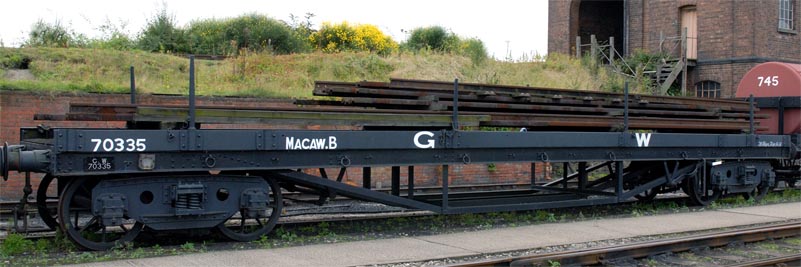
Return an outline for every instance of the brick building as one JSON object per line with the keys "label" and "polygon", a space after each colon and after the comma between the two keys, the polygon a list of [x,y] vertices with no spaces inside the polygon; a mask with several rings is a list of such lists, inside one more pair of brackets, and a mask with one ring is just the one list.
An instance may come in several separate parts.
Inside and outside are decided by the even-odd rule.
{"label": "brick building", "polygon": [[613,0],[603,1],[581,0],[549,0],[549,14],[548,53],[576,54],[576,36],[588,41],[592,34],[599,40],[607,40],[613,36],[615,49],[625,56],[639,50],[649,53],[664,51],[666,36],[681,36],[682,28],[687,28],[687,94],[711,97],[732,97],[742,76],[756,64],[771,61],[801,63],[801,24],[798,13],[801,0],[762,0],[758,1],[710,0]]}

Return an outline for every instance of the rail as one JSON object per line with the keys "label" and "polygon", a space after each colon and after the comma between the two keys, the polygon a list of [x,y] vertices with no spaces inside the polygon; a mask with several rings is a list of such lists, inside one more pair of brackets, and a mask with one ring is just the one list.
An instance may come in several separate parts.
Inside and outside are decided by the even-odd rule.
{"label": "rail", "polygon": [[706,247],[718,247],[727,245],[734,242],[741,242],[748,243],[771,239],[783,238],[801,235],[801,222],[793,222],[776,225],[759,226],[741,229],[705,234],[694,236],[651,241],[600,248],[594,248],[557,252],[531,256],[522,256],[450,265],[463,267],[472,266],[535,266],[539,264],[548,264],[548,262],[558,262],[562,265],[591,265],[602,264],[607,260],[621,258],[640,258],[663,253],[688,251],[695,248]]}

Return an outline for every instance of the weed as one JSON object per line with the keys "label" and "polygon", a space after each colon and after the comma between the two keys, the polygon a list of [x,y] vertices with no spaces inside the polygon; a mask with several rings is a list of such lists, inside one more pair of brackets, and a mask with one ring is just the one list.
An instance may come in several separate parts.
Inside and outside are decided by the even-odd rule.
{"label": "weed", "polygon": [[282,240],[288,242],[292,242],[297,241],[298,237],[294,232],[289,232],[282,228],[279,228],[275,230],[275,234]]}
{"label": "weed", "polygon": [[26,252],[30,252],[34,250],[34,242],[30,240],[25,238],[23,235],[15,233],[11,233],[6,236],[6,238],[0,246],[1,250],[0,253],[3,257],[16,255],[21,254]]}
{"label": "weed", "polygon": [[130,258],[142,258],[146,256],[146,253],[144,249],[140,247],[132,251],[129,255]]}
{"label": "weed", "polygon": [[657,260],[649,258],[650,259],[645,260],[645,266],[650,266],[648,267],[656,266],[660,263]]}
{"label": "weed", "polygon": [[791,238],[789,239],[785,239],[784,242],[785,242],[792,245],[801,246],[801,238]]}
{"label": "weed", "polygon": [[180,246],[181,249],[187,251],[191,251],[195,250],[195,244],[191,242],[186,242]]}
{"label": "weed", "polygon": [[562,264],[558,261],[550,260],[548,260],[548,266],[553,267],[560,267],[561,265]]}
{"label": "weed", "polygon": [[267,249],[272,248],[273,245],[272,240],[269,239],[267,235],[262,235],[259,240],[253,241],[257,244],[262,248]]}
{"label": "weed", "polygon": [[40,254],[46,253],[52,246],[51,242],[45,239],[40,239],[35,242],[35,251]]}
{"label": "weed", "polygon": [[317,225],[317,232],[318,236],[328,237],[336,235],[336,234],[329,229],[330,225],[328,222],[322,222]]}

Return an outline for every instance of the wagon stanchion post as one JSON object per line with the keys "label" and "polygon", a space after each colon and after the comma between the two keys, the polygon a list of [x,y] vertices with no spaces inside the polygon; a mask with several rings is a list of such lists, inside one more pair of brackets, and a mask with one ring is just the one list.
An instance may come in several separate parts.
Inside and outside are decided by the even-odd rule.
{"label": "wagon stanchion post", "polygon": [[130,66],[130,100],[131,104],[136,104],[136,94],[135,75],[134,66]]}
{"label": "wagon stanchion post", "polygon": [[195,69],[194,62],[195,58],[194,54],[189,56],[190,61],[189,72],[189,126],[188,124],[189,129],[195,129]]}
{"label": "wagon stanchion post", "polygon": [[409,199],[413,199],[414,195],[414,166],[408,166],[408,173],[407,171],[408,177],[408,184],[407,188],[408,192],[407,195]]}
{"label": "wagon stanchion post", "polygon": [[753,135],[755,131],[754,116],[754,97],[752,93],[750,96],[749,94],[749,134],[752,135]]}
{"label": "wagon stanchion post", "polygon": [[629,129],[629,91],[628,82],[625,82],[624,89],[624,130],[623,128],[624,133],[628,133]]}
{"label": "wagon stanchion post", "polygon": [[458,116],[458,99],[459,95],[458,90],[458,78],[454,79],[453,100],[453,104],[452,123],[452,127],[454,131],[458,131],[459,129]]}

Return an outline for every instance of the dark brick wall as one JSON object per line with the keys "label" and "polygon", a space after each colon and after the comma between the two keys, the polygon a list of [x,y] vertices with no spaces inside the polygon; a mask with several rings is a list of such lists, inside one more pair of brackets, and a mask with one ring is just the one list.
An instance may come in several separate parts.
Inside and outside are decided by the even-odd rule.
{"label": "dark brick wall", "polygon": [[[680,36],[680,8],[689,5],[696,5],[698,20],[698,65],[689,69],[688,90],[693,93],[695,83],[699,81],[712,80],[720,83],[724,98],[733,96],[741,77],[749,69],[767,59],[791,62],[801,62],[801,34],[796,33],[801,29],[801,18],[798,14],[801,7],[801,0],[795,0],[795,33],[782,32],[778,30],[778,0],[748,1],[714,0],[627,0],[626,4],[628,9],[628,53],[638,50],[649,52],[658,52],[660,45],[660,35],[669,36]],[[565,1],[553,0],[549,2],[549,53],[571,53],[573,44],[562,40],[574,40],[575,31],[571,30],[570,21],[577,20],[578,13],[570,8],[580,4],[580,0]]]}
{"label": "dark brick wall", "polygon": [[[98,128],[125,128],[125,122],[33,121],[34,114],[63,114],[68,111],[69,103],[129,103],[130,97],[126,94],[60,94],[2,91],[0,95],[0,141],[12,144],[19,144],[19,127],[33,127],[42,124],[53,127]],[[530,178],[530,164],[497,164],[495,170],[489,170],[487,164],[473,164],[469,165],[452,165],[450,172],[450,180],[452,185],[527,182]],[[289,102],[252,98],[217,98],[199,97],[197,105],[208,105],[246,107],[273,106],[290,106]],[[16,200],[21,197],[24,184],[24,175],[11,171],[11,177],[7,182],[0,181],[0,201]],[[313,129],[318,130],[343,130],[354,129],[351,127],[323,127],[314,125],[304,126],[288,126],[253,124],[220,124],[218,125],[204,125],[203,128]],[[441,167],[433,166],[420,166],[415,169],[415,185],[420,186],[432,186],[441,184]],[[137,101],[142,104],[174,104],[187,105],[186,96],[165,96],[141,95]],[[390,187],[390,167],[373,168],[372,187]],[[350,168],[344,180],[349,183],[361,186],[362,177],[361,168]],[[42,175],[32,175],[34,188],[34,193]],[[335,177],[339,169],[327,169],[328,177]],[[402,185],[406,184],[406,170],[405,166],[402,170]],[[318,170],[307,170],[307,172],[317,174]],[[543,170],[543,166],[536,166],[539,171]],[[545,177],[542,173],[538,172],[538,177]]]}
{"label": "dark brick wall", "polygon": [[548,53],[574,54],[570,49],[575,36],[571,37],[570,34],[570,7],[571,1],[559,0],[549,0],[549,12],[548,21],[549,25],[548,36]]}

